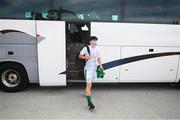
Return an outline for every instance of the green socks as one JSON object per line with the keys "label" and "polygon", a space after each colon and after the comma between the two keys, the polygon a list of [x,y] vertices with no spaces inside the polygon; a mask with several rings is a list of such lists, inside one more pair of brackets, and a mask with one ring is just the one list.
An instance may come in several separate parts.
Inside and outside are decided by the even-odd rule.
{"label": "green socks", "polygon": [[89,105],[92,103],[91,98],[91,96],[86,96],[88,104]]}

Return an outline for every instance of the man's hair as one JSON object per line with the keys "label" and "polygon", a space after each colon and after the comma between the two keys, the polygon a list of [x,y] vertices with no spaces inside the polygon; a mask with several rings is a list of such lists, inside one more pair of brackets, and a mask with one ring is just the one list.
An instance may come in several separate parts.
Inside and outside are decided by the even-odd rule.
{"label": "man's hair", "polygon": [[88,42],[89,45],[91,43],[89,42],[93,40],[97,41],[99,39],[95,36],[90,36]]}

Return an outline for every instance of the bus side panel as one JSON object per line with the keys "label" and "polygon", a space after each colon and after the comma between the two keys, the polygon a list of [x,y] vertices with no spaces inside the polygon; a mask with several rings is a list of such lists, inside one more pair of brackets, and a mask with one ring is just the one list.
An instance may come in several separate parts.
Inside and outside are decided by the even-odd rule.
{"label": "bus side panel", "polygon": [[43,86],[62,86],[66,85],[66,74],[64,73],[66,69],[66,65],[65,38],[65,22],[55,21],[37,21],[37,30],[38,38],[37,36],[38,48],[38,61],[39,73],[39,77],[40,85]]}
{"label": "bus side panel", "polygon": [[[102,62],[104,63],[108,63],[108,62],[116,60],[120,58],[120,47],[118,46],[98,46],[100,53],[101,59],[102,57]],[[120,70],[119,66],[115,67],[105,70],[105,75],[103,79],[101,78],[95,78],[97,79],[93,82],[101,83],[102,82],[119,82]]]}
{"label": "bus side panel", "polygon": [[[180,82],[180,55],[179,57],[179,61],[178,68],[176,81],[179,82]],[[179,30],[179,36],[180,36],[180,26],[178,24]],[[179,37],[179,41],[180,41],[180,37]]]}
{"label": "bus side panel", "polygon": [[99,39],[98,44],[101,45],[111,45],[130,46],[158,46],[156,47],[163,46],[180,46],[180,42],[179,38],[180,32],[180,26],[176,25],[158,24],[145,24],[125,23],[105,23],[93,22],[92,21],[91,26],[93,30],[93,35],[99,36],[98,37]]}
{"label": "bus side panel", "polygon": [[[25,45],[9,44],[3,44],[1,45],[0,43],[0,62],[14,62],[22,64],[26,70],[27,74],[28,74],[29,82],[32,83],[38,83],[38,74],[37,57],[37,52],[36,48],[37,49],[36,45]],[[12,51],[15,53],[12,55],[8,55],[8,51]]]}
{"label": "bus side panel", "polygon": [[36,37],[35,33],[36,33],[35,25],[35,21],[31,20],[0,20],[0,25],[1,23],[0,30],[0,43],[3,44],[31,44],[36,45]]}
{"label": "bus side panel", "polygon": [[[169,52],[176,52],[180,51],[180,48],[176,47],[123,47],[122,50],[122,59],[126,58],[130,58],[129,59],[130,62],[121,66],[120,77],[120,82],[176,82],[177,68],[178,70],[179,55],[168,55],[168,51]],[[162,54],[160,53],[166,53],[167,55],[168,56],[161,56]],[[155,55],[158,56],[153,58],[153,55],[151,54],[157,54]],[[146,56],[149,55],[151,56]]]}
{"label": "bus side panel", "polygon": [[180,57],[179,55],[178,67],[177,76],[176,81],[179,82],[180,82]]}
{"label": "bus side panel", "polygon": [[[9,20],[5,19],[7,20],[0,20],[0,62],[16,62],[22,64],[25,68],[27,72],[29,78],[29,82],[32,83],[38,83],[38,76],[37,71],[38,73],[37,58],[37,51],[36,36],[35,21],[33,20]],[[10,51],[14,53],[13,55],[9,55],[8,52],[9,51]]]}
{"label": "bus side panel", "polygon": [[[119,82],[177,82],[177,75],[179,56],[180,48],[180,42],[179,38],[180,32],[180,27],[177,25],[153,24],[147,24],[125,23],[109,23],[91,22],[91,35],[97,35],[99,40],[97,45],[104,46],[121,47],[120,56],[119,61],[116,62],[116,67],[120,67],[120,74],[119,72],[120,77]],[[115,53],[113,50],[111,54],[103,54],[110,58]],[[156,54],[154,58],[152,54]],[[171,54],[172,51],[174,55]],[[116,61],[117,59],[112,60]],[[109,62],[111,61],[106,61]]]}

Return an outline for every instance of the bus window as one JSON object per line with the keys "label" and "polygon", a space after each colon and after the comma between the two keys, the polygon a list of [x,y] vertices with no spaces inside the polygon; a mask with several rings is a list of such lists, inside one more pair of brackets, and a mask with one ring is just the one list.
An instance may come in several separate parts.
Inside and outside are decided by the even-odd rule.
{"label": "bus window", "polygon": [[37,1],[31,0],[14,0],[12,3],[12,0],[1,0],[0,9],[0,19],[27,19],[50,20],[55,20],[72,22],[76,21],[85,22],[90,22],[94,21],[103,22],[122,22],[127,23],[125,22],[134,23],[153,23],[172,24],[176,24],[180,23],[180,15],[178,11],[180,11],[180,0],[108,0],[110,1],[104,0],[35,0]]}
{"label": "bus window", "polygon": [[113,22],[120,21],[120,7],[119,9],[120,4],[120,0],[113,0],[109,1],[101,0],[76,0],[75,2],[71,0],[61,1],[63,0],[51,0],[54,1],[53,9],[58,9],[60,8],[62,12],[61,13],[61,20],[70,21],[105,21],[109,21]]}
{"label": "bus window", "polygon": [[124,20],[125,22],[142,23],[158,23],[169,24],[178,23],[179,18],[180,14],[179,15],[180,7],[180,0],[124,0]]}
{"label": "bus window", "polygon": [[[43,20],[46,20],[45,15],[41,15],[44,13],[48,11],[49,7],[49,0],[35,0],[37,1],[29,0],[12,0],[14,1],[10,0],[1,0],[0,7],[0,19],[7,19],[5,18],[9,19],[34,19],[35,17],[33,18],[33,16],[36,16],[39,20],[42,17]],[[36,14],[38,15],[35,15]]]}

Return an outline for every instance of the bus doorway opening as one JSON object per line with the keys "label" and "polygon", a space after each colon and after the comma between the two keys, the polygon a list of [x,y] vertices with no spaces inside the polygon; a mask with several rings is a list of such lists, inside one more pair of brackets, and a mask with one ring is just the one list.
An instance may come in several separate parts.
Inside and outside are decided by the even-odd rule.
{"label": "bus doorway opening", "polygon": [[84,80],[84,76],[83,69],[82,67],[77,67],[76,62],[75,64],[75,59],[78,54],[85,45],[87,45],[87,41],[90,35],[90,23],[78,23],[66,22],[66,56],[67,74],[67,81],[70,82],[76,82],[80,81],[80,82]]}

